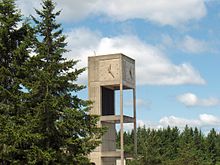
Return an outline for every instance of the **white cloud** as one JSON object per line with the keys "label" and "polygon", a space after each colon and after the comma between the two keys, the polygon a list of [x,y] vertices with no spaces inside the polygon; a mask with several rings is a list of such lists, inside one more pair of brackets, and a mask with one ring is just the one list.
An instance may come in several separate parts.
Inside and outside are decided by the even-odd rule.
{"label": "white cloud", "polygon": [[[95,54],[97,52],[95,52],[97,45],[99,45],[101,38],[100,34],[97,32],[93,32],[86,28],[81,28],[77,29],[74,29],[65,35],[69,36],[67,38],[67,42],[68,44],[67,49],[71,51],[64,56],[67,57],[69,59],[79,60],[77,67],[81,67],[80,68],[89,66],[87,64],[88,56],[91,56]],[[79,82],[85,84],[87,83],[87,72],[84,72],[79,78]]]}
{"label": "white cloud", "polygon": [[31,15],[35,15],[35,10],[34,10],[35,8],[39,9],[40,7],[40,5],[41,1],[37,1],[23,0],[17,0],[16,3],[18,5],[19,9],[21,9],[23,15],[27,16]]}
{"label": "white cloud", "polygon": [[207,43],[203,41],[201,41],[190,36],[185,36],[183,40],[179,43],[179,46],[183,51],[193,53],[199,53],[203,52],[207,50]]}
{"label": "white cloud", "polygon": [[[69,21],[67,22],[76,21],[82,19],[83,19],[88,16],[91,16],[91,14],[95,14],[97,9],[96,8],[98,7],[97,4],[99,0],[83,0],[85,1],[77,0],[61,0],[63,1],[58,0],[54,0],[56,7],[56,11],[62,10],[61,14],[59,18],[60,19],[63,21]],[[35,8],[41,10],[41,6],[42,2],[41,0],[36,1],[24,0],[17,0],[16,2],[24,15],[27,16],[32,15],[36,15]]]}
{"label": "white cloud", "polygon": [[159,123],[164,126],[166,127],[167,126],[172,126],[185,127],[186,125],[195,126],[200,126],[201,124],[202,123],[198,120],[191,120],[183,118],[181,118],[173,116],[168,116],[170,117],[164,117],[160,119]]}
{"label": "white cloud", "polygon": [[185,105],[188,106],[195,106],[198,102],[198,100],[197,96],[191,93],[186,93],[177,97],[178,101],[179,101]]}
{"label": "white cloud", "polygon": [[182,51],[185,52],[193,54],[197,54],[207,52],[211,52],[213,51],[211,46],[209,42],[207,41],[197,39],[192,37],[193,36],[187,35],[180,39],[171,37],[170,35],[164,34],[163,33],[161,40],[161,45],[160,43],[161,48],[166,49],[177,49],[177,48]]}
{"label": "white cloud", "polygon": [[[153,85],[169,85],[192,84],[203,84],[205,83],[204,79],[200,76],[199,72],[194,69],[190,64],[184,63],[177,65],[173,64],[157,47],[145,43],[135,36],[126,36],[124,35],[112,37],[103,37],[97,32],[93,32],[88,29],[84,28],[80,28],[78,29],[74,29],[66,35],[70,36],[66,39],[69,44],[67,49],[73,50],[67,54],[68,58],[80,59],[82,61],[79,66],[87,66],[87,60],[88,56],[94,55],[94,50],[97,55],[104,54],[118,53],[122,53],[136,60],[136,68],[137,84],[142,85],[150,84]],[[88,76],[84,74],[84,80]]]}
{"label": "white cloud", "polygon": [[199,117],[200,121],[204,124],[213,125],[219,125],[220,123],[220,118],[218,118],[215,116],[208,114],[201,114]]}
{"label": "white cloud", "polygon": [[[130,1],[122,0],[113,0],[109,1],[101,0],[64,0],[62,1],[56,0],[59,9],[63,9],[61,16],[63,20],[68,21],[72,21],[81,19],[87,17],[91,15],[103,15],[109,17],[114,20],[121,21],[138,18],[138,19],[142,19],[158,23],[162,25],[174,25],[174,26],[185,23],[189,21],[194,19],[196,20],[200,19],[206,15],[206,11],[205,0],[174,0],[176,1],[168,0],[128,0]],[[33,7],[39,7],[39,1],[35,1],[33,2],[29,0],[18,0],[17,2],[21,8],[24,13],[27,14],[33,13]]]}
{"label": "white cloud", "polygon": [[[177,127],[181,130],[185,128],[186,124],[187,125],[190,127],[197,127],[204,131],[208,132],[210,129],[214,127],[214,128],[218,129],[220,125],[220,117],[215,116],[210,114],[201,114],[197,117],[199,118],[193,119],[184,118],[173,116],[174,115],[162,117],[158,122],[147,121],[141,120],[137,120],[137,126],[139,127],[141,127],[146,126],[144,127],[149,128],[156,129],[165,128],[168,126],[173,127]],[[129,130],[133,129],[133,124],[129,123],[131,124],[125,124],[125,130]]]}
{"label": "white cloud", "polygon": [[143,127],[145,124],[143,120],[137,120],[137,126],[139,127]]}
{"label": "white cloud", "polygon": [[220,126],[220,118],[213,115],[207,114],[200,114],[198,119],[189,119],[176,117],[174,116],[164,117],[160,119],[159,124],[163,126],[163,127],[172,126],[176,126],[182,128],[186,126],[187,125],[193,127],[201,127],[214,126]]}
{"label": "white cloud", "polygon": [[[199,19],[206,15],[206,8],[203,0],[183,0],[185,1],[180,0],[170,1],[160,0],[154,1],[156,0],[130,0],[129,3],[125,0],[111,0],[113,1],[108,1],[106,5],[106,1],[101,1],[102,7],[102,12],[107,14],[108,16],[112,17],[117,20],[123,21],[128,19],[132,19],[136,18],[148,20],[164,25],[176,25],[187,22],[188,21],[192,19]],[[117,7],[120,6],[120,9]]]}
{"label": "white cloud", "polygon": [[215,106],[220,105],[220,99],[215,98],[211,97],[210,98],[202,99],[198,98],[195,94],[191,93],[187,93],[177,96],[177,100],[182,103],[186,106],[192,107],[195,106],[207,106],[207,107],[211,106]]}

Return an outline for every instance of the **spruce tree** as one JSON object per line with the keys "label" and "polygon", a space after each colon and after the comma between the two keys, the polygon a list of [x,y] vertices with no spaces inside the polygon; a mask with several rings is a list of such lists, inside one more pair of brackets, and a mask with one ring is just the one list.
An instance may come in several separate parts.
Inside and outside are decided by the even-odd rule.
{"label": "spruce tree", "polygon": [[163,162],[163,164],[167,164],[165,162],[173,161],[174,160],[178,157],[179,139],[179,135],[180,133],[178,128],[177,127],[171,128],[169,125],[167,128],[162,130],[158,130],[158,135],[160,138],[160,144],[159,148],[160,152]]}
{"label": "spruce tree", "polygon": [[[0,160],[1,164],[25,164],[28,151],[30,145],[34,139],[35,134],[31,133],[30,125],[29,124],[32,119],[31,115],[25,107],[23,102],[25,97],[25,94],[22,89],[22,79],[27,76],[25,74],[24,63],[28,60],[29,56],[29,50],[31,43],[30,37],[31,31],[27,23],[22,23],[22,16],[19,11],[16,7],[14,0],[0,0]],[[20,22],[21,26],[17,27]]]}
{"label": "spruce tree", "polygon": [[217,145],[216,147],[217,141],[216,143],[217,138],[217,134],[214,128],[213,129],[212,128],[207,136],[206,140],[207,154],[210,161],[210,163],[211,165],[215,165],[217,161],[218,157],[217,159],[218,152],[217,154]]}
{"label": "spruce tree", "polygon": [[138,144],[139,144],[138,148],[140,149],[140,153],[142,156],[140,160],[141,164],[151,164],[158,165],[162,163],[161,161],[161,157],[159,151],[159,146],[160,138],[157,133],[157,130],[153,129],[147,129],[146,131],[145,127],[143,128],[141,128],[141,137],[138,137]]}
{"label": "spruce tree", "polygon": [[220,164],[220,133],[218,133],[216,139],[216,144],[217,158],[217,163],[215,164]]}
{"label": "spruce tree", "polygon": [[34,27],[36,34],[36,39],[34,43],[35,47],[34,55],[27,64],[27,68],[29,75],[25,81],[24,85],[28,91],[27,106],[31,108],[36,118],[35,122],[36,126],[34,132],[38,132],[40,135],[39,141],[33,146],[33,151],[29,158],[30,162],[37,164],[52,164],[56,163],[65,164],[85,164],[89,162],[87,156],[99,143],[99,139],[102,134],[102,129],[97,127],[98,116],[88,114],[91,105],[89,101],[81,99],[77,96],[77,92],[86,87],[82,85],[78,85],[76,81],[81,73],[85,71],[85,68],[76,69],[77,60],[68,60],[63,57],[64,53],[68,51],[64,48],[67,44],[60,24],[56,22],[56,18],[60,15],[60,11],[56,12],[55,9],[55,4],[50,0],[44,0],[42,4],[42,10],[36,10],[36,14],[40,17],[36,18],[32,17],[34,22]]}

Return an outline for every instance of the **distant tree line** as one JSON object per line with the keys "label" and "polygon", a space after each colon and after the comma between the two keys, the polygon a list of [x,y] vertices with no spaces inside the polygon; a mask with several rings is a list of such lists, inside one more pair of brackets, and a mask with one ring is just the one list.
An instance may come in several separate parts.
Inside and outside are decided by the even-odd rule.
{"label": "distant tree line", "polygon": [[[142,127],[137,128],[137,144],[138,152],[136,156],[134,154],[134,145],[133,141],[134,135],[133,131],[129,132],[124,132],[125,152],[129,153],[134,156],[133,160],[128,162],[127,164],[132,165],[220,165],[220,134],[215,131],[215,129],[211,129],[209,133],[205,135],[197,128],[193,128],[186,126],[182,132],[176,127],[173,128],[169,127],[162,129],[153,129]],[[120,133],[117,133],[117,144],[119,149],[120,139]]]}

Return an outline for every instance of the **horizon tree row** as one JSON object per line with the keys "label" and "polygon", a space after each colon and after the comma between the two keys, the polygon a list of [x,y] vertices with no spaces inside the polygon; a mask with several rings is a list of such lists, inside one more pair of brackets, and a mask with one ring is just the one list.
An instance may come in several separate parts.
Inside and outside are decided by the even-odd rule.
{"label": "horizon tree row", "polygon": [[[153,129],[142,127],[138,127],[137,132],[137,142],[138,154],[134,156],[133,136],[134,138],[133,131],[129,132],[124,132],[125,151],[131,154],[136,158],[132,161],[128,162],[129,165],[183,165],[220,165],[220,133],[217,133],[213,127],[207,135],[205,135],[196,127],[194,128],[186,126],[182,132],[176,127],[172,128],[168,126],[167,128],[159,129]],[[119,144],[120,138],[120,134],[118,131],[117,136],[117,144]]]}

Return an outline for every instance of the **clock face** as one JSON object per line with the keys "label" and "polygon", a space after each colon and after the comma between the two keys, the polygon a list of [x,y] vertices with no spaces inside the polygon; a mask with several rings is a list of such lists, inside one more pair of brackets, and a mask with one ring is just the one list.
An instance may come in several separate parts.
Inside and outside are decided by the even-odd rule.
{"label": "clock face", "polygon": [[134,64],[127,61],[125,61],[125,78],[127,82],[133,83],[135,79],[135,75]]}
{"label": "clock face", "polygon": [[120,63],[119,59],[113,59],[109,60],[103,60],[99,62],[99,80],[102,81],[106,81],[119,80],[119,69]]}

